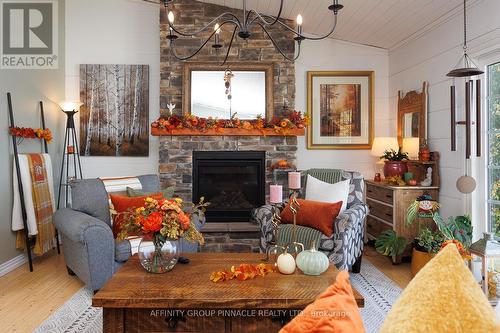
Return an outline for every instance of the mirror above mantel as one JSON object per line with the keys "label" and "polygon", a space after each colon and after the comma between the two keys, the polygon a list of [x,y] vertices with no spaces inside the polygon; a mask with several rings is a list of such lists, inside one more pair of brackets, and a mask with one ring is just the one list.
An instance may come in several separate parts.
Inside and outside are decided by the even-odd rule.
{"label": "mirror above mantel", "polygon": [[[197,63],[189,62],[184,64],[183,77],[183,113],[205,118],[211,118],[227,119],[234,114],[241,119],[256,119],[259,115],[268,119],[272,118],[274,111],[274,86],[274,71],[272,63],[231,63],[221,66],[217,63]],[[228,98],[228,93],[224,78],[229,69],[232,76],[230,86],[230,92],[231,98]]]}

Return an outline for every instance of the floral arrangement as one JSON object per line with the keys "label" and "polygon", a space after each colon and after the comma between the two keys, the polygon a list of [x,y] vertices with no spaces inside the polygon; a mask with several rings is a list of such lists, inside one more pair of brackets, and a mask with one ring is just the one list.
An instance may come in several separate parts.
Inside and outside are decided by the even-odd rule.
{"label": "floral arrangement", "polygon": [[204,241],[202,234],[196,228],[191,220],[191,215],[196,214],[204,214],[205,210],[209,203],[204,202],[203,196],[198,205],[194,205],[190,212],[183,211],[183,202],[181,198],[156,200],[149,197],[146,198],[143,206],[121,214],[125,214],[125,219],[118,237],[121,241],[131,234],[138,235],[143,235],[152,238],[154,243],[162,244],[167,240],[176,240],[183,238],[190,242],[197,242],[203,245]]}
{"label": "floral arrangement", "polygon": [[274,265],[261,263],[256,265],[248,264],[240,264],[238,267],[232,266],[230,270],[226,270],[213,272],[210,276],[210,280],[214,282],[221,282],[231,280],[236,278],[241,281],[252,279],[258,276],[264,276],[268,273],[276,271]]}
{"label": "floral arrangement", "polygon": [[268,123],[260,115],[254,120],[241,120],[234,114],[230,119],[204,118],[188,114],[182,116],[169,114],[161,117],[151,124],[153,128],[172,130],[179,129],[191,129],[203,132],[211,129],[218,130],[226,128],[233,128],[249,130],[259,130],[267,128],[273,129],[279,132],[283,132],[289,129],[301,129],[306,127],[309,123],[309,118],[300,112],[294,110],[285,112],[284,117],[273,117]]}
{"label": "floral arrangement", "polygon": [[37,138],[42,140],[43,139],[50,143],[53,137],[51,132],[50,129],[44,129],[40,128],[32,129],[34,128],[14,127],[10,127],[9,130],[9,134],[16,137],[24,138],[33,139]]}

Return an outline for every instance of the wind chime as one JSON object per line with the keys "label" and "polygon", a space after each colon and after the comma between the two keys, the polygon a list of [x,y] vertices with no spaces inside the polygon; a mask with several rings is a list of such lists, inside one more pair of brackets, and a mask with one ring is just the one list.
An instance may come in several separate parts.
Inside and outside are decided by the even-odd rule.
{"label": "wind chime", "polygon": [[[457,187],[459,191],[465,194],[473,192],[476,186],[476,180],[472,177],[468,176],[468,164],[471,154],[471,143],[472,127],[473,123],[471,117],[474,107],[476,112],[476,119],[475,123],[476,129],[476,156],[481,157],[481,81],[479,77],[483,73],[472,60],[467,53],[467,27],[466,0],[463,1],[464,14],[464,37],[463,50],[464,54],[454,69],[446,75],[453,78],[453,83],[450,88],[451,106],[451,151],[456,151],[456,131],[457,125],[465,126],[465,145],[466,171],[464,176],[460,177],[457,181]],[[465,120],[456,121],[456,93],[455,78],[464,78],[465,84]]]}
{"label": "wind chime", "polygon": [[230,69],[226,69],[224,73],[225,91],[226,96],[229,101],[229,114],[230,118],[228,119],[232,119],[232,98],[231,81],[234,76],[234,75]]}

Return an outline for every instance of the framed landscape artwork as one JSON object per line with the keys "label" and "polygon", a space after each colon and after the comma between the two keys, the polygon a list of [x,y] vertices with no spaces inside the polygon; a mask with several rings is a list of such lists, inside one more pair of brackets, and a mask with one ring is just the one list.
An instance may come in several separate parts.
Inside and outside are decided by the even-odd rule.
{"label": "framed landscape artwork", "polygon": [[311,121],[308,131],[308,149],[370,149],[373,137],[373,103],[374,71],[314,71],[307,74],[307,95],[308,111]]}
{"label": "framed landscape artwork", "polygon": [[80,65],[80,99],[83,104],[80,110],[80,155],[85,156],[132,156],[137,157],[149,155],[149,65],[91,65]]}

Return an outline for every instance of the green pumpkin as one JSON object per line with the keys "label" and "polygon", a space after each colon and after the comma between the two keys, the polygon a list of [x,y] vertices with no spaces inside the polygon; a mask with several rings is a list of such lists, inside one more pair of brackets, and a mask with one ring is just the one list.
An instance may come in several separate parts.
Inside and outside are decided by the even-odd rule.
{"label": "green pumpkin", "polygon": [[317,251],[313,242],[311,249],[303,251],[298,254],[296,258],[296,262],[297,266],[304,274],[309,275],[314,275],[316,276],[321,274],[327,270],[329,266],[329,259],[323,252]]}

